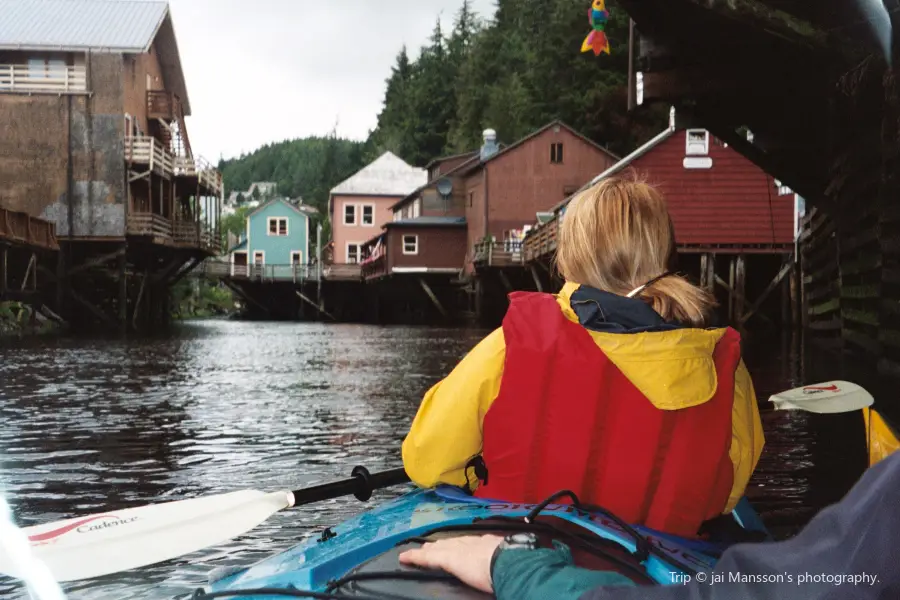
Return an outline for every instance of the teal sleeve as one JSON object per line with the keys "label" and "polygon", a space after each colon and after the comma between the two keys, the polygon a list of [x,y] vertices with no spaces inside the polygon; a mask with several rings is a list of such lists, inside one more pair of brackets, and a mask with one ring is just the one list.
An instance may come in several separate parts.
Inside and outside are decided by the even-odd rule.
{"label": "teal sleeve", "polygon": [[575,566],[568,547],[554,541],[555,549],[509,549],[501,551],[495,561],[492,576],[495,597],[500,600],[577,600],[586,592],[600,586],[625,586],[632,587],[636,585],[628,578],[617,573],[584,569]]}

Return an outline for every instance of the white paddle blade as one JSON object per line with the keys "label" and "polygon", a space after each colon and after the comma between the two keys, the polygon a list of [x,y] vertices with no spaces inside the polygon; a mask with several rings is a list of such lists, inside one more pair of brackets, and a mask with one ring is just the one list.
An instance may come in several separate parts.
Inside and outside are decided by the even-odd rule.
{"label": "white paddle blade", "polygon": [[[69,581],[100,576],[161,562],[224,542],[253,528],[278,511],[293,505],[294,499],[290,491],[264,493],[253,489],[219,495],[113,511],[29,527],[22,530],[29,539],[34,557],[43,562],[58,581]],[[0,573],[18,578],[22,576],[16,565],[20,563],[0,548]]]}
{"label": "white paddle blade", "polygon": [[776,409],[789,410],[801,410],[814,413],[823,414],[843,413],[862,409],[872,405],[875,400],[868,391],[855,383],[844,381],[829,381],[829,382],[814,384],[781,392],[770,397],[769,401],[773,403]]}

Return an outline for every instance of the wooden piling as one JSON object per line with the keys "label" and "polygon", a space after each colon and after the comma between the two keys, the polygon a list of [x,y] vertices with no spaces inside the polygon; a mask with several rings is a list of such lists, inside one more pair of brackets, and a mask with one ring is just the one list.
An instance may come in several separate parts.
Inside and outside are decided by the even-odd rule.
{"label": "wooden piling", "polygon": [[6,292],[8,288],[8,270],[7,266],[8,256],[8,250],[6,246],[2,246],[0,249],[0,297],[2,297]]}
{"label": "wooden piling", "polygon": [[127,299],[128,293],[127,282],[127,259],[125,249],[125,245],[123,245],[123,250],[118,259],[118,283],[119,287],[118,302],[118,317],[120,333],[126,333],[128,329],[127,314]]}
{"label": "wooden piling", "polygon": [[743,323],[743,316],[745,297],[745,283],[746,279],[745,256],[741,254],[736,257],[735,276],[735,285],[734,290],[735,294],[734,311],[734,323]]}

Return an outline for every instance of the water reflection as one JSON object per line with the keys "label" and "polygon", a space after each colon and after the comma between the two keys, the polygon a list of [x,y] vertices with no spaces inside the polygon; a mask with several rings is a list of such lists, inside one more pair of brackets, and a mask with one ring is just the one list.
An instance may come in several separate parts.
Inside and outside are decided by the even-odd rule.
{"label": "water reflection", "polygon": [[[346,475],[354,464],[364,464],[374,470],[399,464],[401,443],[423,393],[464,355],[485,332],[402,327],[209,321],[184,324],[171,336],[147,340],[93,340],[27,341],[0,348],[0,482],[21,526],[86,513],[249,488],[268,490],[291,488]],[[842,489],[840,439],[844,426],[831,419],[823,425],[800,413],[764,413],[768,445],[748,493],[774,525],[791,530]],[[65,586],[72,598],[173,598],[204,584],[208,572],[216,566],[246,564],[283,549],[364,507],[353,499],[341,499],[283,512],[241,538],[178,560],[130,572]],[[797,362],[791,362],[790,347],[768,342],[747,357],[760,400],[798,383]],[[0,596],[25,597],[16,584],[0,579]],[[376,500],[399,492],[377,492]],[[813,432],[824,427],[826,436]]]}

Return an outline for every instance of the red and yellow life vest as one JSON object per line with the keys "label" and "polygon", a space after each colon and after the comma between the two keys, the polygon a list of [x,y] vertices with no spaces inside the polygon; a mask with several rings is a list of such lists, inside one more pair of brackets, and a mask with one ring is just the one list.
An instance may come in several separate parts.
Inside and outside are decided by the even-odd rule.
{"label": "red and yellow life vest", "polygon": [[657,409],[607,357],[583,327],[565,318],[552,295],[520,292],[510,295],[510,306],[502,326],[507,352],[499,394],[483,419],[483,456],[488,478],[474,493],[479,497],[534,504],[563,489],[573,491],[583,503],[603,506],[628,522],[683,536],[695,536],[702,522],[721,514],[728,500],[734,477],[729,452],[732,436],[732,413],[735,371],[740,360],[740,337],[729,328],[714,348],[717,379],[716,393],[705,403],[676,410]]}

